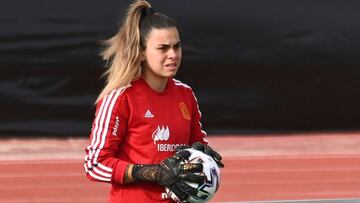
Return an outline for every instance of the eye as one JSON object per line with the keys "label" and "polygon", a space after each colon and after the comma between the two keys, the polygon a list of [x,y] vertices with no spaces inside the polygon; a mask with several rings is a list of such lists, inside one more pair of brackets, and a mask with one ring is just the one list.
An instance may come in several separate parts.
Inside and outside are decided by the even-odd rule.
{"label": "eye", "polygon": [[159,47],[158,50],[163,51],[165,51],[169,48],[164,46],[163,47]]}
{"label": "eye", "polygon": [[180,42],[174,45],[176,46],[173,47],[177,48],[181,48],[182,46]]}

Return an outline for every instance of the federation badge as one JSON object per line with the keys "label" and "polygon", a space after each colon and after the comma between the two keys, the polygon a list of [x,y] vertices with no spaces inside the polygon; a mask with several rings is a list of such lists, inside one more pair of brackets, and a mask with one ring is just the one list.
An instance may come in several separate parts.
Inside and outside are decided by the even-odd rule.
{"label": "federation badge", "polygon": [[179,103],[180,110],[184,119],[189,120],[190,120],[190,116],[189,112],[185,103],[181,102],[182,103]]}

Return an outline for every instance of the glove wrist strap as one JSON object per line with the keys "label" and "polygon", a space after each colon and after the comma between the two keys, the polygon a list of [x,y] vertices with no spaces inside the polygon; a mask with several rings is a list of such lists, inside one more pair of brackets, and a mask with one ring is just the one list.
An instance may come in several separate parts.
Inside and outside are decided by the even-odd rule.
{"label": "glove wrist strap", "polygon": [[135,164],[137,165],[133,165],[131,172],[132,182],[158,182],[159,180],[160,168],[158,164],[150,165],[145,165]]}

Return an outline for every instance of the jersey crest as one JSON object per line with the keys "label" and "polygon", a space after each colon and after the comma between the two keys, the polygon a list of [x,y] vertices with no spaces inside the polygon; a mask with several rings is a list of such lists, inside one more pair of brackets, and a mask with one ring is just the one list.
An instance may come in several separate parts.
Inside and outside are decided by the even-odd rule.
{"label": "jersey crest", "polygon": [[184,119],[189,120],[190,120],[190,115],[187,107],[185,103],[184,102],[180,102],[182,103],[179,103],[179,107],[181,112]]}

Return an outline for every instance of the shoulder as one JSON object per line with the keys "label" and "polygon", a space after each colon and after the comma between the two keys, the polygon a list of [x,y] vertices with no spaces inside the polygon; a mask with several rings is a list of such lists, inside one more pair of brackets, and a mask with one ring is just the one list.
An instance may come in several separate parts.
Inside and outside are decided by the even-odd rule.
{"label": "shoulder", "polygon": [[113,90],[106,94],[99,100],[97,104],[97,108],[99,108],[102,106],[113,106],[117,104],[126,97],[127,92],[130,90],[132,85],[128,85],[126,86],[120,87]]}
{"label": "shoulder", "polygon": [[173,78],[172,80],[173,80],[175,87],[177,87],[179,89],[183,89],[183,90],[192,92],[192,88],[188,85],[178,80]]}
{"label": "shoulder", "polygon": [[197,102],[197,99],[194,92],[193,93],[193,89],[188,85],[178,80],[174,79],[173,78],[174,84],[177,88],[178,89],[183,92],[184,95],[186,95],[186,97],[191,99],[192,100]]}

